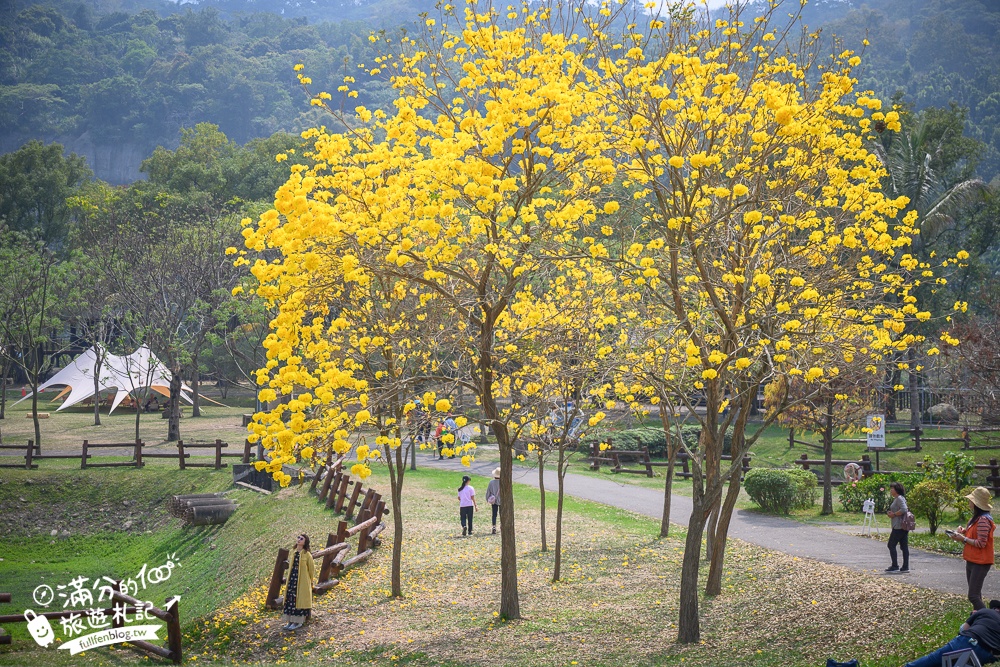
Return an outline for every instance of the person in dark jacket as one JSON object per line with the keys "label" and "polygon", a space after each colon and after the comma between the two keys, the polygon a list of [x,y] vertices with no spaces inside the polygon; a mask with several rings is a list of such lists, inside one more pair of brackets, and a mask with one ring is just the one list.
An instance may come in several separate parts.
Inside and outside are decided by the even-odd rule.
{"label": "person in dark jacket", "polygon": [[972,650],[982,665],[996,662],[995,652],[1000,652],[1000,600],[991,600],[988,608],[975,610],[961,627],[959,635],[940,648],[907,664],[903,667],[940,667],[943,655],[953,651]]}

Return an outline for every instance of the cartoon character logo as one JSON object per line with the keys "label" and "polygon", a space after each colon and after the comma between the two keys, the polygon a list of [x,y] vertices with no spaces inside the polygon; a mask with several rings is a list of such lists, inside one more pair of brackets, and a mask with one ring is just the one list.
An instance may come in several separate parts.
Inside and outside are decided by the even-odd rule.
{"label": "cartoon character logo", "polygon": [[877,431],[881,430],[883,423],[883,416],[871,416],[870,427],[873,431]]}
{"label": "cartoon character logo", "polygon": [[23,613],[26,621],[29,633],[39,646],[46,647],[54,641],[55,637],[53,629],[48,619],[44,616],[39,616],[32,610],[28,609]]}

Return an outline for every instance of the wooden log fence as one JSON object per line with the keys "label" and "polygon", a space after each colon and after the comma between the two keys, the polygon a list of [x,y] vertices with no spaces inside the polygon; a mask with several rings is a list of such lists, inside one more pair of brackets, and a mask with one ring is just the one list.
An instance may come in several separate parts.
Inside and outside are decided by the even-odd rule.
{"label": "wooden log fence", "polygon": [[[610,457],[613,464],[611,471],[615,473],[644,474],[648,477],[654,477],[653,464],[649,455],[648,448],[644,448],[640,450],[611,450],[607,452]],[[626,468],[623,465],[623,458],[638,459],[638,464],[644,467],[641,470]]]}
{"label": "wooden log fence", "polygon": [[[322,594],[339,584],[339,578],[343,571],[368,559],[381,542],[378,538],[386,525],[382,519],[384,512],[384,503],[375,492],[368,504],[359,511],[359,522],[352,526],[345,520],[339,521],[336,533],[329,533],[325,547],[311,552],[312,557],[320,563],[317,582],[313,587],[314,594]],[[288,549],[280,548],[277,553],[265,604],[266,609],[281,610],[284,601],[280,588],[287,583],[286,572],[293,560]],[[358,536],[357,552],[353,556],[347,557],[351,550],[349,541],[354,535]]]}
{"label": "wooden log fence", "polygon": [[[26,445],[0,444],[0,451],[23,451],[24,463],[0,463],[0,468],[14,468],[37,469],[39,461],[54,460],[72,460],[79,459],[81,469],[100,467],[128,467],[143,468],[146,464],[146,459],[176,459],[180,469],[199,467],[211,467],[217,469],[227,467],[222,458],[233,457],[240,458],[244,464],[252,461],[252,450],[250,441],[245,441],[242,452],[222,452],[230,445],[218,439],[213,443],[199,444],[178,442],[176,452],[144,451],[147,445],[141,441],[126,443],[93,443],[88,440],[83,440],[80,453],[40,454],[39,449],[30,439]],[[131,460],[99,463],[90,462],[99,455],[93,451],[104,449],[131,449]],[[190,449],[215,449],[213,463],[194,463],[188,462],[192,455]],[[4,461],[15,457],[3,456],[0,461]],[[117,454],[108,454],[112,457]]]}
{"label": "wooden log fence", "polygon": [[604,443],[598,442],[590,442],[589,450],[587,458],[590,462],[590,470],[599,471],[601,464],[614,464],[613,460],[609,455],[611,450],[601,451],[601,444],[611,445],[611,440],[609,437]]}
{"label": "wooden log fence", "polygon": [[[24,451],[24,463],[13,464],[11,463],[0,463],[0,468],[16,468],[37,469],[38,465],[33,463],[35,455],[38,449],[32,440],[28,440],[26,445],[0,444],[0,451]],[[9,457],[5,457],[0,460],[4,460]]]}
{"label": "wooden log fence", "polygon": [[[831,465],[843,467],[851,463],[856,463],[861,467],[862,475],[865,479],[875,473],[869,454],[863,454],[860,460],[856,461],[850,460],[831,460]],[[809,459],[808,454],[802,454],[800,458],[793,461],[794,464],[802,466],[802,470],[810,470],[810,466],[817,466],[822,470],[825,465],[825,461],[818,459]],[[844,480],[838,479],[832,479],[830,484],[837,485],[844,483]],[[818,484],[824,484],[825,480],[821,477],[818,478]]]}
{"label": "wooden log fence", "polygon": [[[1,628],[0,629],[0,645],[8,645],[11,643],[12,639],[11,635]],[[12,602],[12,595],[9,593],[0,593],[0,603],[4,604]]]}
{"label": "wooden log fence", "polygon": [[[693,474],[690,470],[690,457],[686,451],[682,450],[677,454],[677,462],[681,467],[681,471],[675,471],[675,476],[685,479],[691,478]],[[743,456],[741,463],[741,481],[751,469],[751,456],[748,454]],[[725,462],[732,462],[732,455],[722,455],[721,460]],[[661,466],[665,466],[667,462],[656,462],[652,465]]]}
{"label": "wooden log fence", "polygon": [[[647,447],[641,450],[623,451],[611,450],[607,452],[613,464],[611,471],[617,473],[643,474],[649,477],[657,476],[653,468],[670,466],[668,461],[651,461]],[[689,463],[690,458],[686,451],[681,450],[677,455],[675,466],[679,466],[681,470],[675,470],[675,476],[686,479],[692,476]],[[625,468],[622,461],[623,457],[638,459],[637,463],[642,469]],[[745,455],[742,460],[742,470],[741,477],[744,477],[751,467],[751,455]],[[721,461],[732,461],[732,456],[723,454]]]}
{"label": "wooden log fence", "polygon": [[[165,611],[137,599],[120,591],[113,591],[111,598],[112,607],[101,611],[108,617],[115,619],[118,615],[132,613],[140,610],[164,622],[167,628],[166,646],[160,646],[144,640],[132,640],[126,643],[145,652],[171,661],[175,664],[182,664],[182,639],[178,605],[180,601],[176,598],[171,601],[170,611]],[[53,619],[69,618],[74,615],[86,616],[90,609],[46,612],[39,612],[37,616]],[[0,624],[27,623],[22,613],[11,615],[0,615]],[[124,627],[123,621],[119,618],[112,621],[112,628]],[[10,635],[0,635],[0,644],[10,644]],[[10,602],[10,594],[0,594],[0,602]]]}

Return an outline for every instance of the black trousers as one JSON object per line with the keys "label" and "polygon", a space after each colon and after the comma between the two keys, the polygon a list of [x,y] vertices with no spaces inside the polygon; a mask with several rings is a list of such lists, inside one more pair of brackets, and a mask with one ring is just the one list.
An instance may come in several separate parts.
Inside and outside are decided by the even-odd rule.
{"label": "black trousers", "polygon": [[979,564],[973,563],[966,561],[966,573],[969,590],[967,596],[975,611],[985,607],[982,596],[982,590],[985,578],[992,566],[989,564]]}
{"label": "black trousers", "polygon": [[495,528],[497,524],[498,515],[499,511],[499,503],[494,503],[492,506],[492,526]]}
{"label": "black trousers", "polygon": [[908,545],[908,531],[901,529],[892,529],[888,543],[888,548],[890,552],[892,566],[897,566],[897,559],[896,548],[897,544],[900,546],[903,558],[903,569],[908,569],[909,552]]}
{"label": "black trousers", "polygon": [[474,511],[474,506],[469,506],[467,507],[460,507],[460,519],[463,529],[467,528],[470,534],[472,531]]}

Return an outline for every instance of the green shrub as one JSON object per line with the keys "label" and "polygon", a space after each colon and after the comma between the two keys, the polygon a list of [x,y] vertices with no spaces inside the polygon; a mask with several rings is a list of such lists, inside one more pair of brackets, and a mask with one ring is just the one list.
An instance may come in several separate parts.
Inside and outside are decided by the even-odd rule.
{"label": "green shrub", "polygon": [[752,500],[767,512],[786,514],[793,508],[806,507],[814,503],[814,491],[816,487],[816,476],[806,471],[798,470],[754,468],[747,473],[744,483],[744,487]]}
{"label": "green shrub", "polygon": [[[667,454],[667,442],[665,434],[661,427],[646,426],[618,431],[604,432],[600,437],[600,441],[606,441],[609,437],[615,450],[632,451],[640,450],[644,447],[648,448],[650,456],[656,458],[665,458]],[[683,424],[681,428],[681,436],[686,446],[694,451],[698,448],[701,426],[694,424]],[[731,453],[732,429],[728,429],[724,436],[723,447],[723,454],[727,455]],[[582,447],[589,450],[590,439]],[[675,436],[676,430],[671,428],[671,437]]]}
{"label": "green shrub", "polygon": [[915,514],[926,517],[928,521],[928,526],[931,534],[935,534],[941,517],[946,508],[956,502],[956,493],[948,481],[941,479],[926,479],[915,485],[906,495],[906,499],[909,509]]}
{"label": "green shrub", "polygon": [[973,477],[975,473],[975,459],[970,455],[961,452],[945,451],[943,458],[943,463],[934,462],[930,456],[925,456],[923,462],[924,474],[927,479],[940,479],[949,483],[953,490],[957,491],[973,484]]}
{"label": "green shrub", "polygon": [[883,513],[887,511],[892,499],[889,493],[889,486],[891,482],[898,481],[907,489],[913,487],[923,479],[923,475],[919,473],[892,472],[873,475],[857,482],[841,484],[838,489],[841,504],[844,510],[850,512],[861,512],[864,501],[869,498],[873,498],[876,513]]}

